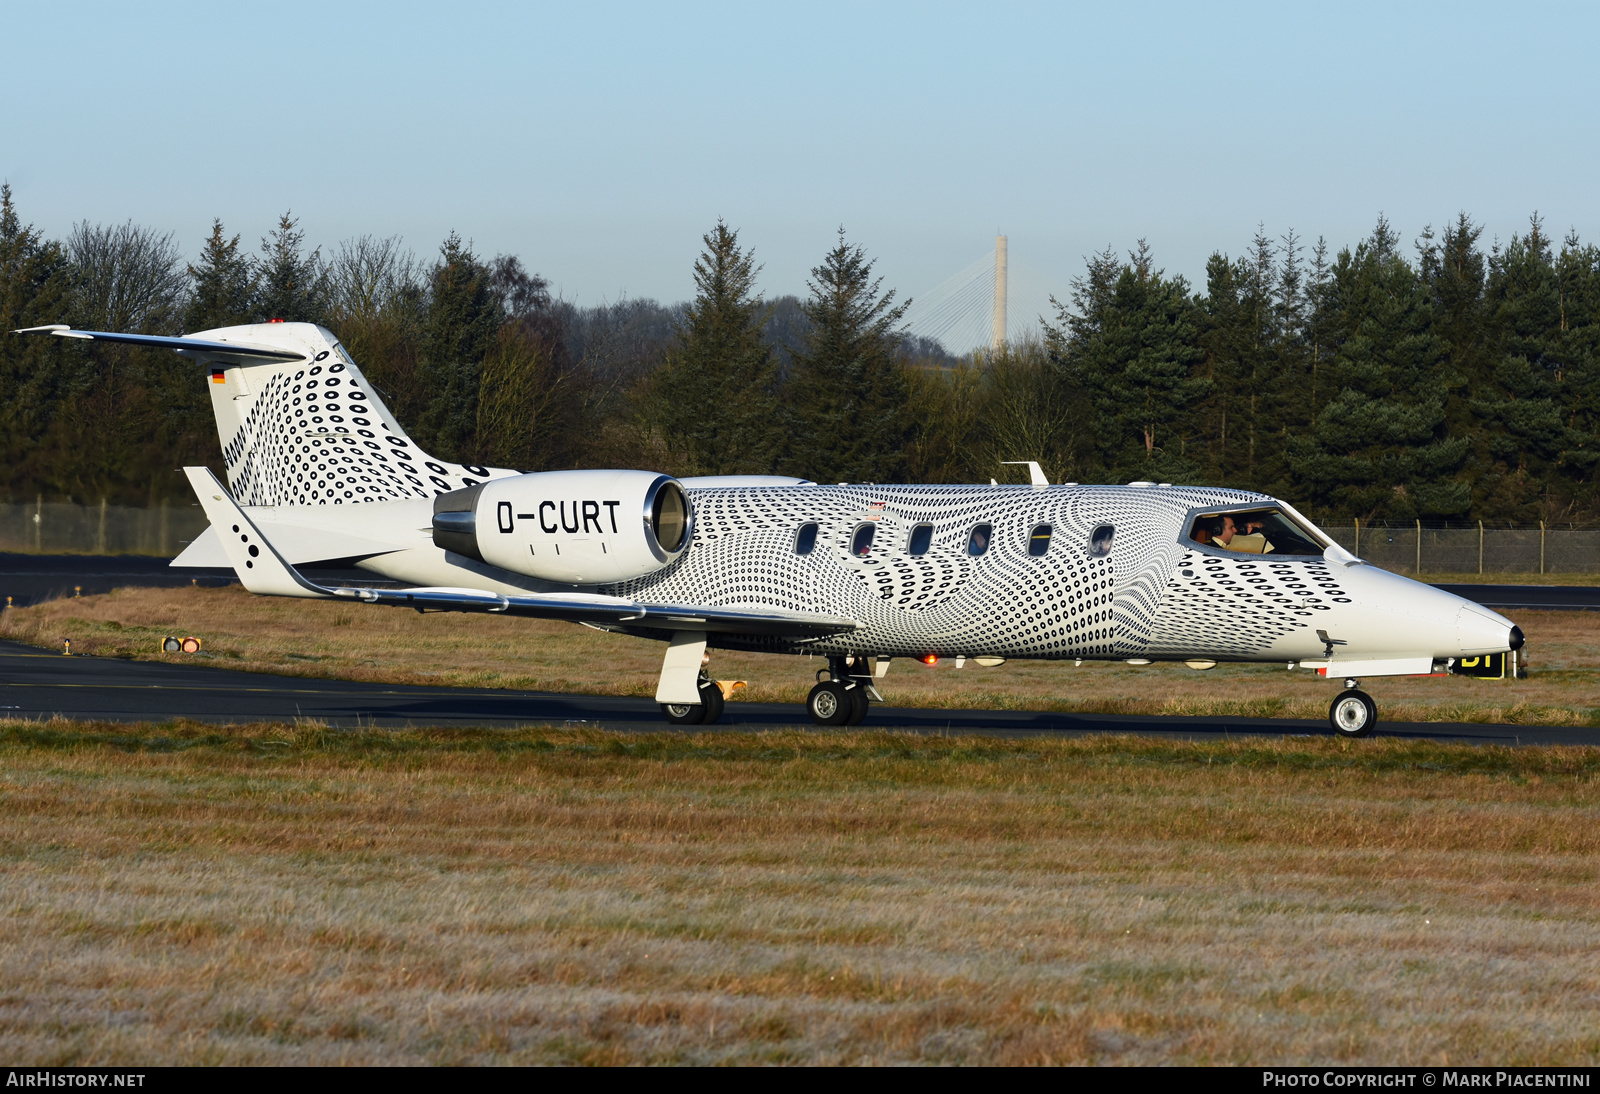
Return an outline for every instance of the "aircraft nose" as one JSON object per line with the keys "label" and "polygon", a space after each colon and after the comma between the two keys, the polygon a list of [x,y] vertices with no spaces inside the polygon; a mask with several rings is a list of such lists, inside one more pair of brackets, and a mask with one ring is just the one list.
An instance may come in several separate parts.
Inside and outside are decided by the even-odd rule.
{"label": "aircraft nose", "polygon": [[1457,634],[1460,652],[1467,655],[1520,649],[1525,640],[1523,632],[1509,620],[1476,604],[1463,603],[1457,612]]}

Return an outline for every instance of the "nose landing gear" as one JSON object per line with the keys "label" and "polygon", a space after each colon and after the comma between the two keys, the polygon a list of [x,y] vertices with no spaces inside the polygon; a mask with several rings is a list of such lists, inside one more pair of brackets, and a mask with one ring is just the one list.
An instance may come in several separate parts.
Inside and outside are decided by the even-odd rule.
{"label": "nose landing gear", "polygon": [[1357,688],[1358,680],[1346,679],[1346,689],[1333,700],[1329,710],[1329,719],[1334,732],[1340,736],[1350,738],[1358,738],[1371,735],[1377,723],[1377,708],[1373,699],[1366,693]]}

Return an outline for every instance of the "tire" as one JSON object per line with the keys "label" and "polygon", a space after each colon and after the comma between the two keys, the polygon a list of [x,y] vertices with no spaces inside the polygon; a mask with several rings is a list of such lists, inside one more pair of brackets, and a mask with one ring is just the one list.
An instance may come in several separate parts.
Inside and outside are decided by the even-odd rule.
{"label": "tire", "polygon": [[700,725],[708,710],[704,704],[695,705],[683,704],[661,704],[661,710],[667,722],[674,725]]}
{"label": "tire", "polygon": [[703,715],[698,724],[707,725],[715,724],[720,718],[724,710],[725,702],[720,689],[713,681],[702,681],[699,690],[702,703],[701,708]]}
{"label": "tire", "polygon": [[1371,734],[1377,723],[1377,708],[1372,698],[1361,690],[1351,689],[1339,693],[1330,706],[1329,715],[1330,724],[1337,735],[1349,738],[1361,738]]}
{"label": "tire", "polygon": [[817,684],[809,693],[806,705],[807,711],[813,722],[820,725],[836,726],[844,724],[852,711],[852,702],[843,684],[830,681]]}
{"label": "tire", "polygon": [[867,717],[870,705],[870,701],[864,686],[858,685],[847,690],[851,705],[850,713],[844,724],[852,726],[860,725]]}

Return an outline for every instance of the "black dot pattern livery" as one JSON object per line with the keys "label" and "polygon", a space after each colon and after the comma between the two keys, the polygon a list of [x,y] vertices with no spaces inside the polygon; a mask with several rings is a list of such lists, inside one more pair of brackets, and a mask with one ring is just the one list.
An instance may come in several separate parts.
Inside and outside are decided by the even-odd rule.
{"label": "black dot pattern livery", "polygon": [[[1180,487],[853,486],[691,490],[696,517],[694,542],[680,561],[653,574],[600,590],[642,601],[726,607],[753,606],[848,616],[862,625],[854,634],[808,641],[714,635],[712,642],[729,648],[818,653],[870,652],[894,656],[989,654],[1023,658],[1183,657],[1206,651],[1263,656],[1281,637],[1314,626],[1315,615],[1344,596],[1329,564],[1320,557],[1287,559],[1199,550],[1183,536],[1194,509],[1272,503],[1272,499],[1249,492]],[[809,522],[819,525],[815,548],[804,556],[795,551],[799,530]],[[911,531],[921,524],[933,525],[927,552],[911,555]],[[1108,526],[1110,550],[1097,555],[1092,538]],[[974,549],[974,529],[989,529],[981,554]],[[1029,553],[1042,537],[1048,537],[1041,553]]]}
{"label": "black dot pattern livery", "polygon": [[[225,382],[213,396],[229,487],[237,500],[246,505],[325,505],[427,497],[516,472],[443,462],[422,451],[399,426],[381,398],[344,349],[326,329],[304,324],[274,324],[268,331],[274,343],[294,335],[307,346],[305,361],[224,370]],[[249,341],[250,328],[235,328],[241,341]]]}

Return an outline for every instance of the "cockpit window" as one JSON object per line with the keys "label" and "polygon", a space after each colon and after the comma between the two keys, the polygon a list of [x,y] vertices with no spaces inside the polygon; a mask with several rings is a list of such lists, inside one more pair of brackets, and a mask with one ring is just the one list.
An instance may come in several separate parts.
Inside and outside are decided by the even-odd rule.
{"label": "cockpit window", "polygon": [[1090,559],[1108,557],[1113,548],[1115,532],[1114,526],[1107,524],[1102,524],[1092,530],[1089,540],[1089,555]]}
{"label": "cockpit window", "polygon": [[1199,515],[1189,529],[1189,538],[1204,547],[1241,553],[1287,555],[1322,555],[1328,541],[1321,533],[1276,508],[1249,509]]}
{"label": "cockpit window", "polygon": [[979,524],[974,527],[970,533],[967,551],[968,555],[974,557],[983,555],[988,549],[992,535],[992,526],[988,524]]}
{"label": "cockpit window", "polygon": [[863,523],[856,528],[852,538],[850,550],[853,556],[864,557],[869,554],[874,540],[877,526],[875,523]]}

